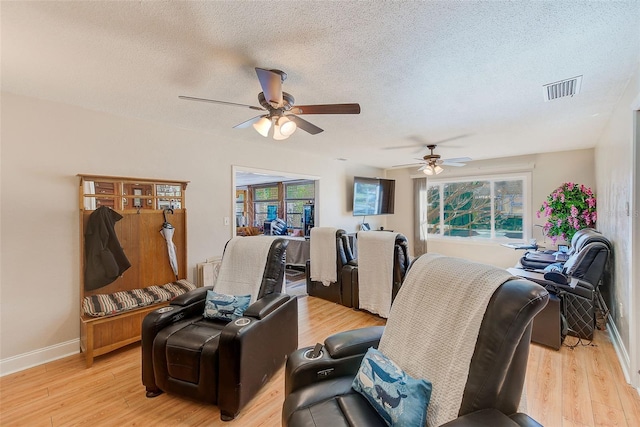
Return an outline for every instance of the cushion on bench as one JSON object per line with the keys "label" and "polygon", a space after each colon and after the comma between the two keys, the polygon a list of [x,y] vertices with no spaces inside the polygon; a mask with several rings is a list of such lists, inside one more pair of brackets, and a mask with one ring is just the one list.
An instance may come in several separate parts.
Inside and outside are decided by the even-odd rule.
{"label": "cushion on bench", "polygon": [[196,288],[196,286],[186,280],[182,279],[175,282],[171,282],[161,286],[156,285],[145,288],[122,291],[111,294],[101,294],[84,297],[82,306],[84,314],[93,317],[102,317],[115,314],[122,312],[163,302],[169,301],[177,296],[185,293]]}

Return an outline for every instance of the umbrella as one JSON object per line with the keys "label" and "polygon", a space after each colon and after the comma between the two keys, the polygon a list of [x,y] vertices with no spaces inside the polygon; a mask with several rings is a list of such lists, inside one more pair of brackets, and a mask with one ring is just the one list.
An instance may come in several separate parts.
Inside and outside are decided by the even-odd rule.
{"label": "umbrella", "polygon": [[164,222],[160,231],[160,232],[166,241],[170,265],[175,275],[176,279],[178,279],[178,267],[176,251],[176,247],[172,240],[175,230],[175,229],[167,220],[167,212],[174,214],[173,209],[165,209],[163,212],[164,218]]}

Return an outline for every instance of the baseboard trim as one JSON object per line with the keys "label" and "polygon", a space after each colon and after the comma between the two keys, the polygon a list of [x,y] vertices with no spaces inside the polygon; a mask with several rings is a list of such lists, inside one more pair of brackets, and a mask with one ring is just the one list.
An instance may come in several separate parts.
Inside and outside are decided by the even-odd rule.
{"label": "baseboard trim", "polygon": [[614,348],[618,357],[625,379],[627,383],[631,384],[630,367],[630,358],[615,324],[610,316],[609,316],[607,324],[607,329]]}
{"label": "baseboard trim", "polygon": [[0,377],[30,368],[36,366],[68,356],[79,353],[80,343],[80,339],[75,339],[15,356],[0,360]]}

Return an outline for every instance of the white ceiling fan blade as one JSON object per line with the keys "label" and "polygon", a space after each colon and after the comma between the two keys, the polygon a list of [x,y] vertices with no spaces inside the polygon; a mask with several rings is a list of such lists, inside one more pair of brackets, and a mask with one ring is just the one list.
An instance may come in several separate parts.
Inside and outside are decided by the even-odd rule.
{"label": "white ceiling fan blade", "polygon": [[417,171],[420,171],[418,172],[422,171],[428,167],[428,165],[427,164],[423,164]]}
{"label": "white ceiling fan blade", "polygon": [[382,147],[382,150],[392,150],[399,149],[412,148],[418,146],[415,144],[410,144],[412,145],[396,146]]}
{"label": "white ceiling fan blade", "polygon": [[416,166],[421,164],[423,163],[410,163],[412,164],[407,164],[393,165],[392,168],[398,168],[407,167]]}
{"label": "white ceiling fan blade", "polygon": [[265,109],[261,107],[253,106],[249,105],[217,100],[201,98],[186,96],[179,95],[178,98],[183,100],[187,100],[203,102],[219,104],[232,106],[236,106],[261,111],[265,111]]}
{"label": "white ceiling fan blade", "polygon": [[442,163],[438,163],[441,165],[459,167],[464,166],[467,164],[465,163],[454,162],[444,161],[440,162]]}
{"label": "white ceiling fan blade", "polygon": [[443,159],[444,163],[445,162],[459,163],[472,161],[472,159],[468,157],[459,157],[457,158],[451,158]]}
{"label": "white ceiling fan blade", "polygon": [[242,129],[247,128],[257,122],[262,118],[268,116],[266,115],[261,115],[252,118],[246,121],[232,127],[235,128]]}

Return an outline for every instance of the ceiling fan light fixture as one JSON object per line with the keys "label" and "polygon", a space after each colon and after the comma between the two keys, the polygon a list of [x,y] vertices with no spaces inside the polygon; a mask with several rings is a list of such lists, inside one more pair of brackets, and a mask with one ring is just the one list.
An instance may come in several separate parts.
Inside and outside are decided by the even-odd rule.
{"label": "ceiling fan light fixture", "polygon": [[281,126],[276,122],[274,127],[273,138],[275,140],[283,140],[287,139],[290,135],[286,135],[281,132]]}
{"label": "ceiling fan light fixture", "polygon": [[262,117],[259,121],[253,124],[254,129],[260,134],[265,137],[267,137],[272,124],[270,119],[267,117]]}
{"label": "ceiling fan light fixture", "polygon": [[288,137],[294,133],[297,127],[296,123],[284,116],[283,116],[278,119],[277,124],[279,128],[280,133],[284,136]]}
{"label": "ceiling fan light fixture", "polygon": [[425,166],[423,170],[422,170],[424,174],[429,175],[427,176],[437,175],[443,172],[444,169],[440,166],[436,164],[429,164]]}

